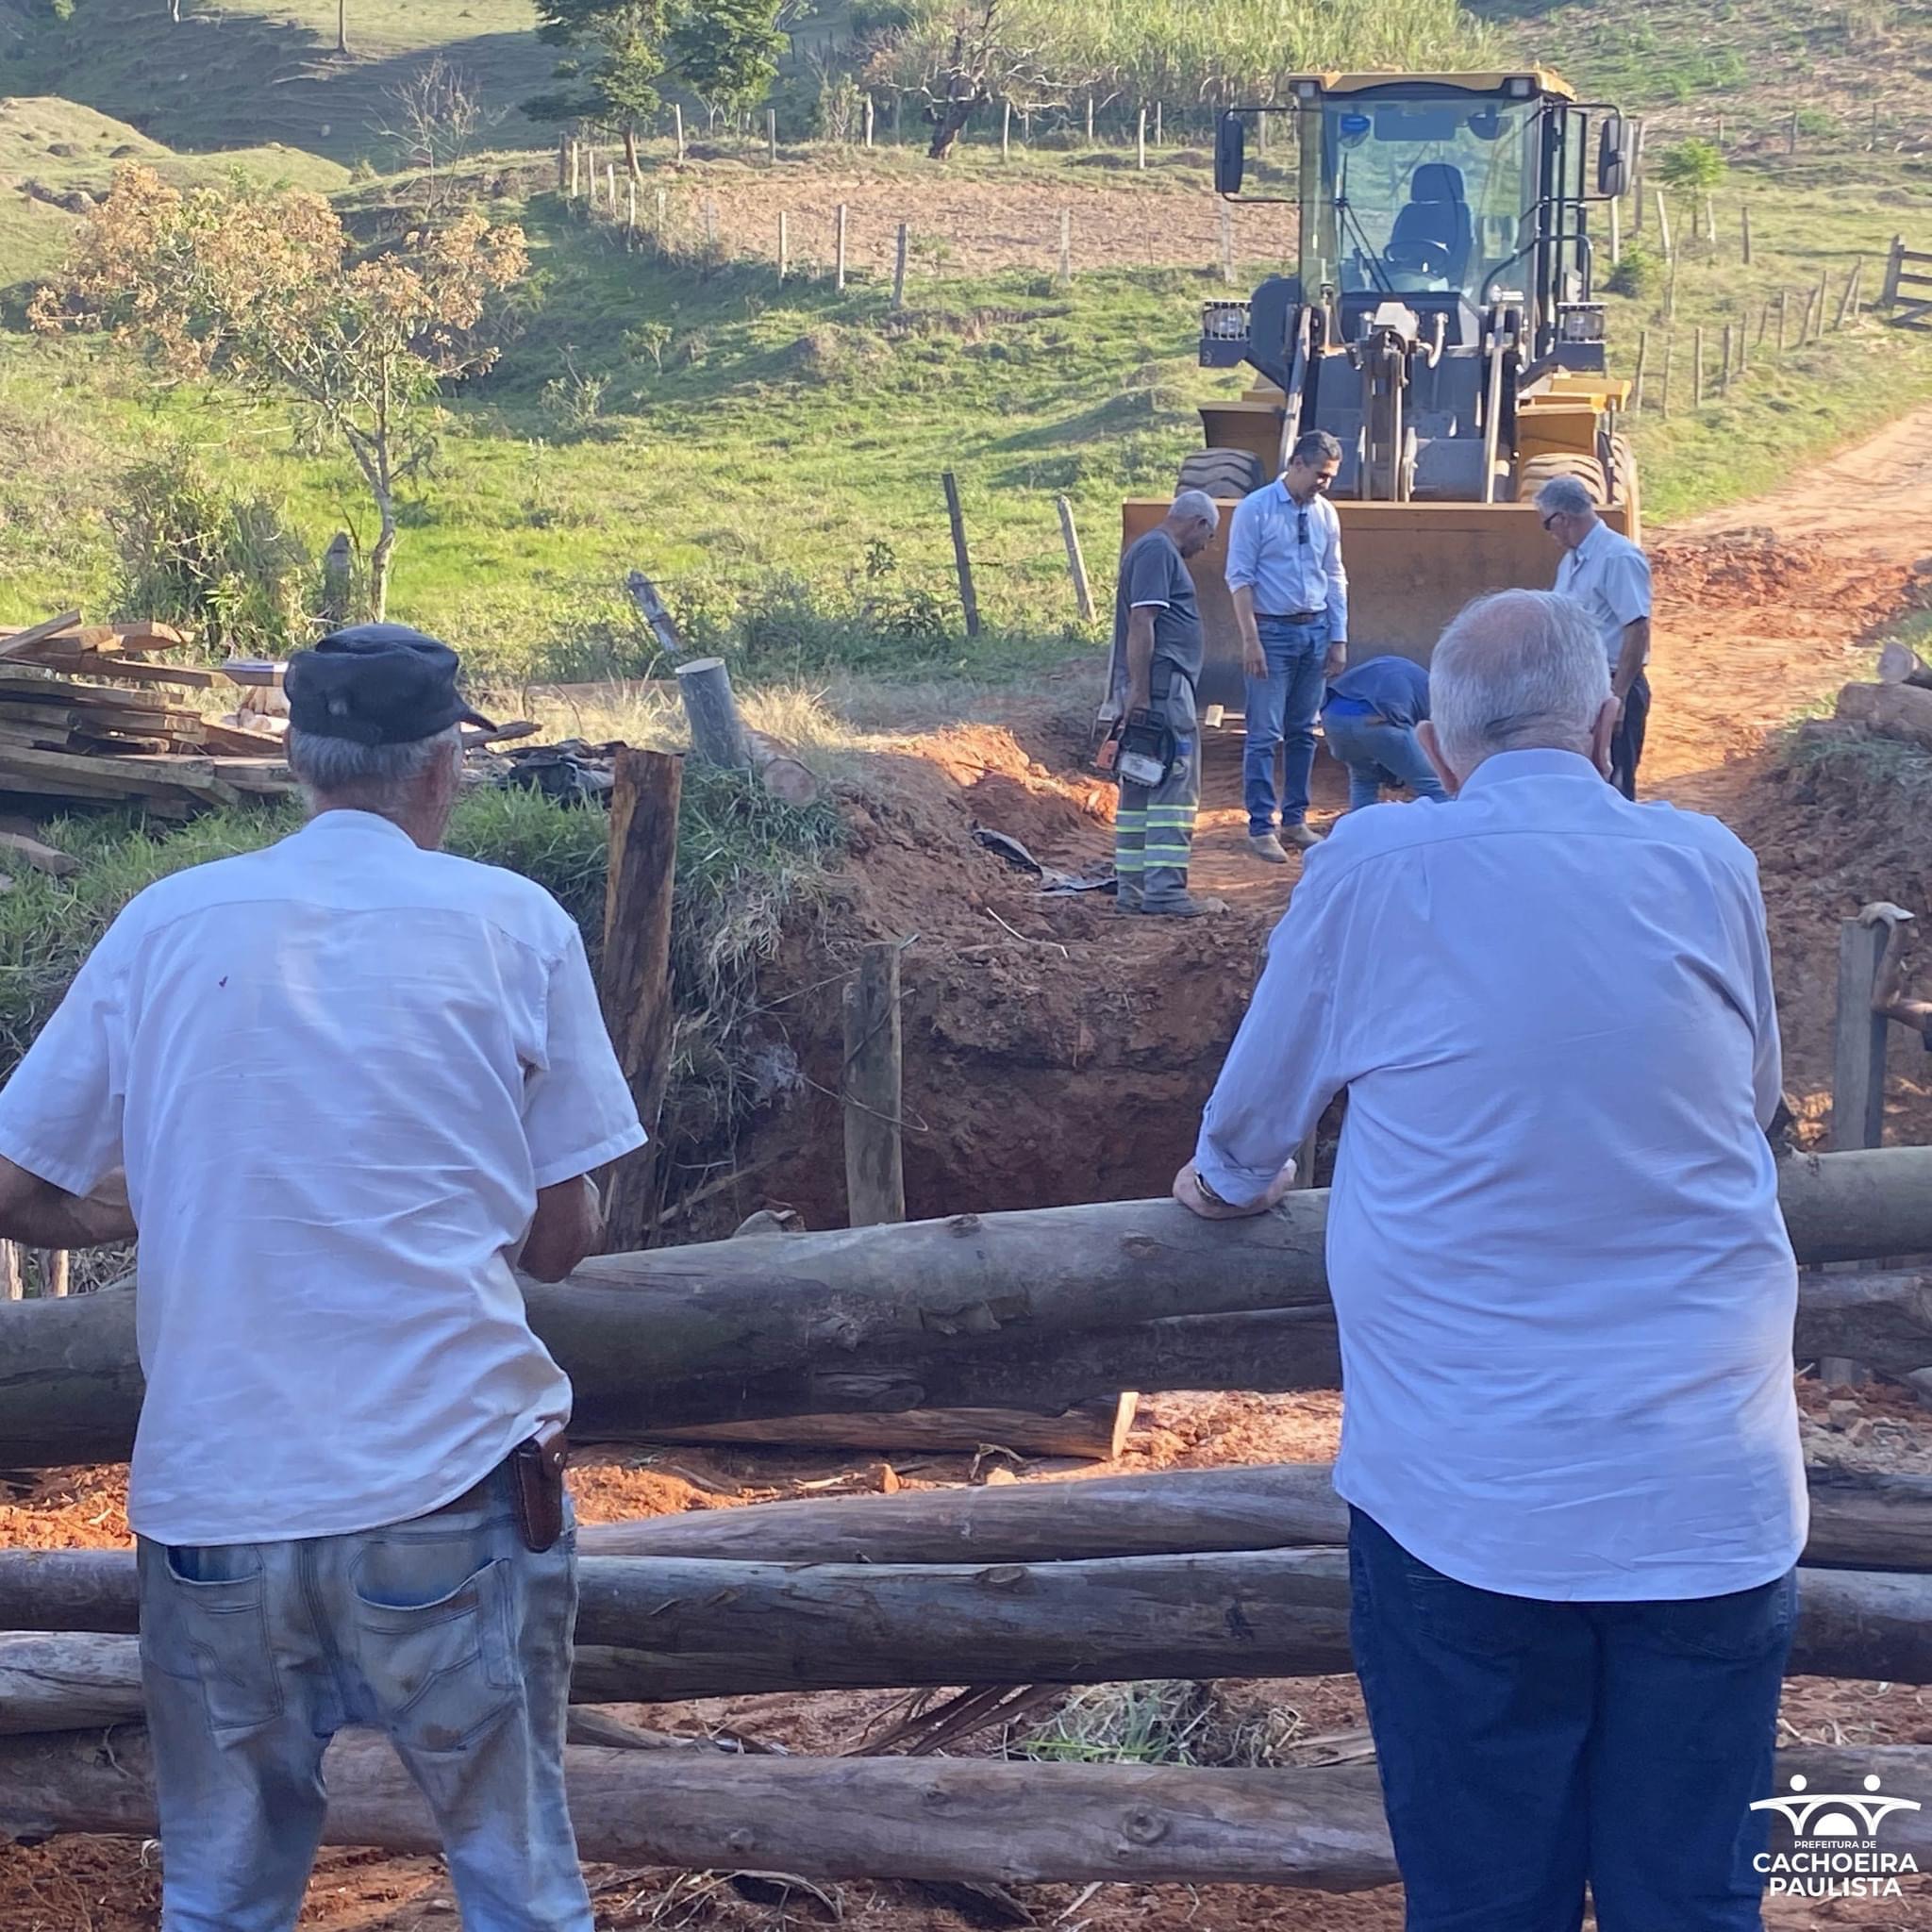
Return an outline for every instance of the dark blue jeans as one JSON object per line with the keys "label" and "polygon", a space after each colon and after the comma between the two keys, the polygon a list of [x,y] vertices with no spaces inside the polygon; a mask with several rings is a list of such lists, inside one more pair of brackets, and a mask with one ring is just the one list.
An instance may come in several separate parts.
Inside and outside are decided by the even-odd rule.
{"label": "dark blue jeans", "polygon": [[1306,817],[1315,748],[1315,725],[1325,691],[1324,666],[1330,635],[1326,615],[1300,625],[1261,617],[1257,624],[1268,668],[1267,677],[1246,677],[1243,771],[1244,800],[1251,836],[1261,836],[1275,828],[1277,808],[1274,785],[1274,755],[1286,743],[1280,818],[1283,824],[1299,824]]}
{"label": "dark blue jeans", "polygon": [[1389,1822],[1407,1892],[1407,1932],[1577,1932],[1589,1884],[1601,1932],[1759,1932],[1762,1883],[1751,1861],[1768,1843],[1768,1815],[1747,1807],[1773,1793],[1773,1754],[1780,1689],[1795,1615],[1794,1576],[1730,1595],[1672,1602],[1557,1603],[1496,1594],[1456,1582],[1415,1558],[1368,1517],[1351,1510],[1352,1643],[1373,1728]]}
{"label": "dark blue jeans", "polygon": [[1376,714],[1330,708],[1322,713],[1323,733],[1330,753],[1347,768],[1350,784],[1349,810],[1377,803],[1384,785],[1406,787],[1419,799],[1444,802],[1447,794],[1411,728],[1390,722]]}

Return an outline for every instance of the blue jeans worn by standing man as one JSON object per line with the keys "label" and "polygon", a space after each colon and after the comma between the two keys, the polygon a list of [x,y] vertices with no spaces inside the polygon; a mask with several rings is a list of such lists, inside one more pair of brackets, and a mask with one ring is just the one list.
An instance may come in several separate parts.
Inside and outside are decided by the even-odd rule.
{"label": "blue jeans worn by standing man", "polygon": [[1335,700],[1322,713],[1322,730],[1327,748],[1349,771],[1349,810],[1377,803],[1384,785],[1407,788],[1416,797],[1442,803],[1447,795],[1411,727],[1396,724],[1355,701]]}
{"label": "blue jeans worn by standing man", "polygon": [[508,1474],[501,1470],[447,1508],[409,1522],[357,1534],[280,1542],[188,1548],[141,1543],[141,1647],[165,1850],[162,1932],[288,1932],[295,1925],[326,1812],[320,1769],[328,1740],[346,1724],[382,1728],[425,1796],[441,1835],[466,1932],[591,1932],[592,1919],[560,1775],[576,1606],[574,1528],[543,1554],[531,1553],[514,1524]]}
{"label": "blue jeans worn by standing man", "polygon": [[1257,615],[1257,630],[1269,671],[1265,677],[1246,676],[1243,790],[1250,836],[1260,837],[1275,829],[1277,807],[1274,781],[1275,751],[1286,742],[1280,824],[1292,826],[1306,820],[1315,748],[1315,725],[1325,690],[1324,664],[1331,630],[1326,613],[1300,623]]}
{"label": "blue jeans worn by standing man", "polygon": [[1374,1732],[1386,1808],[1407,1894],[1406,1932],[1577,1932],[1588,1883],[1601,1932],[1761,1932],[1761,1880],[1752,1861],[1768,1844],[1768,1817],[1748,1807],[1772,1790],[1776,1712],[1795,1614],[1794,1574],[1733,1594],[1672,1602],[1557,1602],[1499,1594],[1457,1582],[1414,1557],[1367,1515],[1351,1509],[1352,1646]]}

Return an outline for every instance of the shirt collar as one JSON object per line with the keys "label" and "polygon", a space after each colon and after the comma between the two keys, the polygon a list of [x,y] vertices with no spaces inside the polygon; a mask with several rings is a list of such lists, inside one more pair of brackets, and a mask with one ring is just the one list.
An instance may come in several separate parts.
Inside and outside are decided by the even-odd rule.
{"label": "shirt collar", "polygon": [[392,821],[376,813],[355,808],[338,808],[320,812],[307,824],[296,836],[327,838],[351,837],[398,840],[410,845],[414,842],[409,834]]}
{"label": "shirt collar", "polygon": [[1579,561],[1600,545],[1599,540],[1611,534],[1608,526],[1599,519],[1581,543],[1577,544],[1571,555]]}
{"label": "shirt collar", "polygon": [[1517,780],[1546,776],[1575,778],[1587,777],[1599,785],[1606,782],[1591,761],[1579,754],[1554,748],[1538,748],[1508,751],[1492,755],[1483,760],[1463,781],[1460,790],[1462,795]]}

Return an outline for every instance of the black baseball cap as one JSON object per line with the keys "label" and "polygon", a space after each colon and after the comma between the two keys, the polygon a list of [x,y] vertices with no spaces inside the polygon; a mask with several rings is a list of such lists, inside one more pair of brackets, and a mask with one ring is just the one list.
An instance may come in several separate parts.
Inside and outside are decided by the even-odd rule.
{"label": "black baseball cap", "polygon": [[291,655],[283,680],[291,729],[372,745],[406,743],[432,737],[460,723],[494,729],[492,723],[466,705],[458,688],[458,656],[450,646],[407,625],[375,622],[343,628],[322,638],[312,648]]}

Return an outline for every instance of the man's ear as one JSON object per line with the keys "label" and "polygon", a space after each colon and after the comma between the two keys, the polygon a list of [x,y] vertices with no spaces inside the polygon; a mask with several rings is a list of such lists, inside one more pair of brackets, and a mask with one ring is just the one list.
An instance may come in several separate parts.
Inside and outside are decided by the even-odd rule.
{"label": "man's ear", "polygon": [[1460,779],[1443,757],[1437,733],[1432,723],[1425,721],[1417,725],[1418,742],[1446,791],[1453,796],[1459,791]]}
{"label": "man's ear", "polygon": [[1622,709],[1619,701],[1613,696],[1607,700],[1597,715],[1591,735],[1591,759],[1607,781],[1612,774],[1611,745]]}

